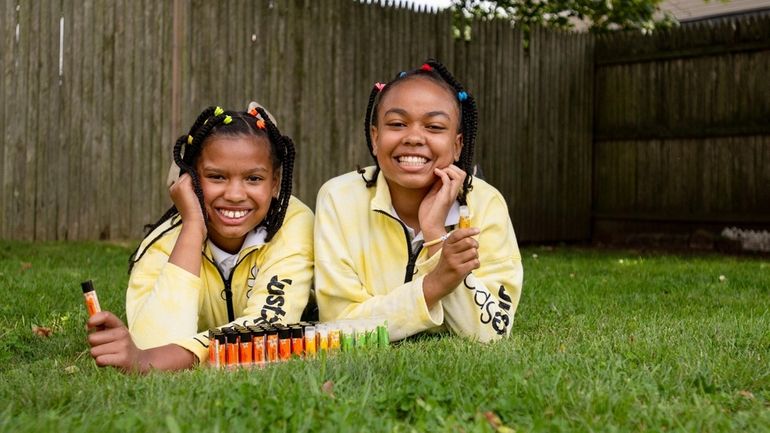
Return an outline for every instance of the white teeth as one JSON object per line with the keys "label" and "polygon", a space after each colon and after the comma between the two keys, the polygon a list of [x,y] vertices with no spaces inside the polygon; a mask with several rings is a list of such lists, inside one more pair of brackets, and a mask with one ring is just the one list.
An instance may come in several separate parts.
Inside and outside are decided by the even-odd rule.
{"label": "white teeth", "polygon": [[226,217],[236,219],[236,218],[240,218],[246,215],[249,212],[246,210],[235,211],[231,210],[226,210],[220,209],[219,212]]}
{"label": "white teeth", "polygon": [[420,156],[399,156],[398,159],[399,163],[406,165],[411,165],[415,166],[420,165],[427,163],[428,159]]}

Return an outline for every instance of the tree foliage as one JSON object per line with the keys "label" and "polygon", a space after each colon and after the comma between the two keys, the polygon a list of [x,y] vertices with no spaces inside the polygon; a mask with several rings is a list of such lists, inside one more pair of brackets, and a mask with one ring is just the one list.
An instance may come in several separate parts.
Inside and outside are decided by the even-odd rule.
{"label": "tree foliage", "polygon": [[677,22],[672,16],[659,10],[662,0],[453,0],[453,8],[455,20],[455,30],[458,36],[469,38],[469,23],[471,18],[491,19],[496,18],[508,19],[516,26],[521,27],[527,35],[532,26],[540,26],[564,29],[574,29],[580,22],[591,31],[599,33],[617,30],[637,30],[647,33],[659,28],[669,27]]}

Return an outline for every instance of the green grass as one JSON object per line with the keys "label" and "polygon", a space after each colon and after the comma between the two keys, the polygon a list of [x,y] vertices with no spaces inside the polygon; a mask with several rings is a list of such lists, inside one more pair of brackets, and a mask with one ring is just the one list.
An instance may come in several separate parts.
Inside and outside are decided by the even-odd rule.
{"label": "green grass", "polygon": [[[415,339],[384,351],[340,355],[326,360],[294,361],[260,370],[228,372],[206,370],[133,376],[95,367],[87,352],[84,308],[79,282],[93,278],[103,306],[123,316],[128,248],[100,243],[0,243],[0,431],[8,431],[306,431],[495,431],[484,413],[497,413],[504,425],[517,431],[770,431],[770,311],[770,263],[768,259],[711,255],[693,256],[568,248],[525,248],[525,287],[510,340],[484,346],[452,337]],[[53,333],[48,339],[33,334],[32,325],[52,327]],[[327,379],[334,383],[333,398],[321,390]]]}

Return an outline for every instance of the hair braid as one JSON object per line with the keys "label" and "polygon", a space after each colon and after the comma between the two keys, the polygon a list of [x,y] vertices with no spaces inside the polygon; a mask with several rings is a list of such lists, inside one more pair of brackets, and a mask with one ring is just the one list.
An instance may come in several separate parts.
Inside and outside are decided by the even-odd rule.
{"label": "hair braid", "polygon": [[283,136],[265,111],[261,108],[257,108],[257,111],[265,122],[266,129],[271,146],[273,152],[277,155],[281,162],[281,175],[280,188],[278,197],[272,199],[270,207],[263,223],[267,231],[266,241],[270,241],[282,225],[290,200],[292,188],[294,162],[295,158],[295,150],[293,141],[288,136]]}
{"label": "hair braid", "polygon": [[376,156],[374,152],[371,137],[372,113],[375,102],[380,91],[376,85],[371,90],[367,107],[364,125],[366,142],[371,156],[374,160],[376,168],[370,179],[366,179],[364,175],[365,174],[365,170],[359,167],[358,173],[362,175],[367,187],[375,186],[380,169]]}

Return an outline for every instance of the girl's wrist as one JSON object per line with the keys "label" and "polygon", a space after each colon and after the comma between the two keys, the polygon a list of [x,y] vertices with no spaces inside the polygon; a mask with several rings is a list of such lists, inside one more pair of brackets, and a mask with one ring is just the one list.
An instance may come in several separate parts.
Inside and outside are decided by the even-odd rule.
{"label": "girl's wrist", "polygon": [[180,237],[185,237],[185,238],[193,236],[202,244],[206,237],[207,233],[205,224],[201,221],[202,222],[197,222],[183,223],[180,235]]}
{"label": "girl's wrist", "polygon": [[433,228],[423,229],[423,238],[426,243],[439,239],[447,234],[447,230],[443,227],[431,229]]}

